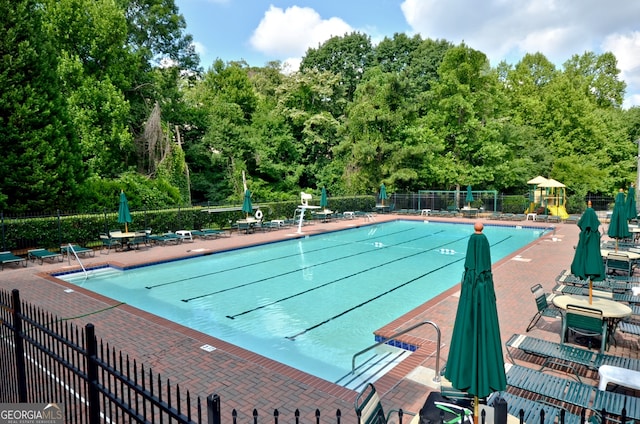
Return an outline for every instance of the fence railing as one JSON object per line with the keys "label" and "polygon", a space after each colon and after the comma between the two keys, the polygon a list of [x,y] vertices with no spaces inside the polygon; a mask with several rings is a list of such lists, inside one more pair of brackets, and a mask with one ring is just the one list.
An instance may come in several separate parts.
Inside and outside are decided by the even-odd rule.
{"label": "fence railing", "polygon": [[[91,424],[132,422],[145,423],[165,422],[183,424],[221,424],[226,423],[239,424],[238,411],[234,408],[228,417],[221,416],[221,398],[216,394],[208,395],[204,405],[199,396],[194,396],[157,374],[97,338],[92,324],[79,328],[20,300],[19,291],[15,289],[10,293],[0,290],[0,404],[58,404],[64,410],[64,423],[87,423]],[[252,409],[253,424],[273,422],[310,423],[321,424],[321,419],[341,424],[343,417],[339,408],[334,415],[323,415],[317,408],[313,418],[302,418],[297,408],[292,417],[282,417],[276,408],[272,414],[259,415],[258,410]],[[600,423],[606,423],[608,416],[606,410],[598,411]],[[614,422],[623,424],[627,421],[626,408],[622,408],[622,416]],[[354,414],[349,421],[361,423],[364,417]],[[524,423],[525,412],[520,409],[519,422]],[[540,422],[544,422],[544,409],[540,408]],[[586,422],[584,407],[581,412],[582,422]],[[564,423],[564,413],[560,413],[560,423]],[[484,413],[478,422],[485,424]]]}

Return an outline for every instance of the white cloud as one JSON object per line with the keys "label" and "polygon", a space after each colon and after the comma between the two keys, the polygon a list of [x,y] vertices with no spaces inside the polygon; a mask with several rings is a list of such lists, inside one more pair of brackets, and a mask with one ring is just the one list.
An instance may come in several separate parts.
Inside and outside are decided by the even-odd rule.
{"label": "white cloud", "polygon": [[283,9],[271,5],[264,15],[258,26],[255,30],[250,40],[251,47],[265,54],[282,58],[291,57],[302,57],[308,48],[317,46],[333,36],[341,36],[354,30],[340,18],[334,17],[325,20],[312,8],[294,6]]}

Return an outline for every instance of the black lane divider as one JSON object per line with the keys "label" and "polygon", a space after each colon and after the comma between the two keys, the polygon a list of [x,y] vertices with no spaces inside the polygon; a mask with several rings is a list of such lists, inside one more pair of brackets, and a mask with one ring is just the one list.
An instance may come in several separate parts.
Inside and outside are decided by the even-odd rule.
{"label": "black lane divider", "polygon": [[[346,314],[384,296],[396,290],[414,282],[432,273],[464,260],[466,256],[453,261],[438,268],[429,271],[421,275],[411,279],[385,292],[379,294],[338,314],[333,316],[302,331],[292,336],[284,336],[288,339],[294,341],[298,336],[302,335]],[[508,237],[492,245],[493,246],[506,240],[512,236],[508,236]]]}
{"label": "black lane divider", "polygon": [[[281,256],[247,264],[237,267],[225,269],[181,279],[149,286],[144,287],[149,290],[155,288],[192,280],[222,273],[258,265],[287,258],[299,256],[299,252],[287,255]],[[305,253],[314,253],[314,252],[342,247],[350,244],[354,244],[373,239],[364,239],[358,240],[331,246],[314,249]],[[413,228],[403,230],[383,235],[374,239],[379,239],[404,232],[413,231]],[[442,230],[434,234],[444,231]]]}
{"label": "black lane divider", "polygon": [[244,315],[264,308],[308,293],[319,289],[339,282],[369,271],[415,256],[420,255],[424,253],[429,252],[455,242],[469,238],[466,236],[454,241],[443,244],[427,250],[417,252],[407,256],[386,262],[361,270],[357,272],[340,278],[303,291],[271,302],[245,311],[234,315],[227,315],[227,318],[234,319],[238,316]]}
{"label": "black lane divider", "polygon": [[[319,263],[306,267],[298,268],[279,274],[230,287],[190,298],[182,299],[183,302],[188,302],[197,299],[214,295],[248,286],[273,279],[287,275],[299,272],[304,269],[308,269],[341,260],[349,259],[359,255],[367,254],[380,249],[378,246],[374,248],[366,251],[359,252],[349,255]],[[425,238],[430,237],[438,233],[437,231],[436,233],[430,234],[416,238],[393,245],[384,246],[383,248],[394,247],[406,243]],[[233,319],[232,317],[226,316],[228,317]]]}

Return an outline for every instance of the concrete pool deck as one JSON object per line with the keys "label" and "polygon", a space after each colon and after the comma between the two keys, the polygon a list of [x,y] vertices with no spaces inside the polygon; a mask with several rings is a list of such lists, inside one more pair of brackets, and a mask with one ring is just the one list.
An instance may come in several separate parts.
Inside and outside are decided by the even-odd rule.
{"label": "concrete pool deck", "polygon": [[[237,409],[239,421],[248,422],[255,407],[261,416],[271,415],[277,408],[283,421],[290,422],[296,409],[300,410],[302,420],[308,422],[315,417],[315,410],[320,409],[324,422],[334,422],[336,409],[341,409],[343,422],[357,423],[353,407],[356,392],[344,388],[135,308],[90,292],[83,287],[70,284],[50,277],[49,273],[78,268],[77,261],[30,263],[27,268],[8,265],[0,273],[0,288],[6,290],[19,289],[22,300],[41,308],[80,327],[90,323],[95,324],[97,337],[170,381],[202,399],[214,392],[221,397],[223,419],[229,419],[232,409]],[[555,278],[571,264],[580,229],[574,224],[549,224],[530,221],[514,222],[479,219],[489,225],[523,225],[540,227],[555,226],[554,231],[497,263],[493,267],[501,334],[504,343],[513,333],[523,333],[537,309],[529,287],[539,282],[549,293],[555,284]],[[95,257],[80,258],[85,267],[101,264],[111,264],[124,267],[197,255],[308,235],[399,219],[425,220],[424,216],[377,214],[374,223],[363,218],[317,223],[303,227],[303,235],[297,234],[295,227],[245,235],[234,233],[230,237],[181,243],[107,254],[96,253]],[[434,386],[432,379],[436,361],[435,357],[436,333],[431,326],[425,325],[410,333],[410,340],[422,347],[375,383],[386,410],[397,408],[417,412]],[[458,285],[385,326],[378,332],[388,335],[423,321],[434,321],[442,332],[440,368],[445,365],[460,289]],[[617,346],[611,346],[608,353],[621,356],[640,357],[638,338],[616,333]],[[560,321],[543,318],[528,334],[546,340],[559,341]],[[434,221],[472,223],[473,219],[428,217]],[[202,350],[203,345],[216,347],[213,351]]]}

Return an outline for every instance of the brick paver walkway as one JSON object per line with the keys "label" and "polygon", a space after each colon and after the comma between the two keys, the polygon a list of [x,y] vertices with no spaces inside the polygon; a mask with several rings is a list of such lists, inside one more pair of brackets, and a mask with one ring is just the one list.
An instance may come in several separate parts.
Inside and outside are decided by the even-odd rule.
{"label": "brick paver walkway", "polygon": [[[299,409],[304,423],[314,419],[316,407],[322,412],[324,422],[333,422],[336,409],[341,409],[343,422],[356,423],[353,404],[356,393],[177,324],[90,292],[90,280],[81,288],[48,276],[54,270],[77,268],[77,262],[61,263],[31,263],[25,268],[8,265],[0,274],[0,288],[6,290],[19,289],[22,299],[78,326],[94,323],[98,337],[148,367],[195,396],[205,397],[216,392],[222,399],[222,417],[229,418],[233,407],[238,410],[240,422],[248,422],[255,407],[263,417],[278,408],[282,422],[292,422],[294,410]],[[559,274],[570,266],[579,231],[575,224],[555,224],[555,230],[493,266],[498,303],[501,334],[504,342],[514,333],[523,333],[536,308],[529,288],[539,282],[550,292]],[[386,409],[399,408],[418,412],[433,384],[427,371],[435,369],[436,332],[431,326],[423,326],[410,335],[424,347],[375,383]],[[236,248],[286,238],[299,237],[292,228],[248,235],[234,234],[230,237],[211,240],[199,240],[174,246],[159,246],[127,252],[96,253],[95,258],[81,259],[85,267],[105,263],[127,266]],[[442,331],[440,367],[446,360],[457,304],[459,285],[379,330],[384,333],[394,332],[422,321],[434,321]],[[362,219],[333,221],[304,227],[305,235],[397,219],[426,219],[413,216],[378,215],[373,223]],[[559,342],[560,322],[543,318],[529,335]],[[609,353],[639,357],[638,338],[617,334],[617,344]],[[544,223],[483,221],[487,224],[549,226]],[[199,348],[207,343],[217,349],[209,353]],[[70,287],[75,290],[70,293],[64,290]]]}

